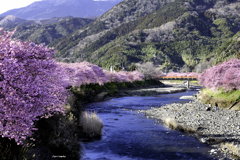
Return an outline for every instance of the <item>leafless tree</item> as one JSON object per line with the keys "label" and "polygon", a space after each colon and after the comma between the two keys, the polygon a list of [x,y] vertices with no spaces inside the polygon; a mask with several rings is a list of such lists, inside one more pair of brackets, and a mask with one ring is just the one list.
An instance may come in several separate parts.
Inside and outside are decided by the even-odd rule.
{"label": "leafless tree", "polygon": [[154,77],[158,76],[163,74],[161,70],[153,65],[153,63],[149,62],[141,64],[136,64],[137,68],[137,72],[138,71],[144,75],[146,81],[147,80],[154,79]]}

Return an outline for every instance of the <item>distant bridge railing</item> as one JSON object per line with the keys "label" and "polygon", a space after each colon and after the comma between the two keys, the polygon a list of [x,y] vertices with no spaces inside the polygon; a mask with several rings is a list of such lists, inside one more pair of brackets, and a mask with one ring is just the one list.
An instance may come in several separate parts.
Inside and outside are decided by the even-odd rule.
{"label": "distant bridge railing", "polygon": [[159,77],[155,77],[155,79],[162,80],[184,80],[193,81],[197,80],[198,77],[196,76],[161,76]]}

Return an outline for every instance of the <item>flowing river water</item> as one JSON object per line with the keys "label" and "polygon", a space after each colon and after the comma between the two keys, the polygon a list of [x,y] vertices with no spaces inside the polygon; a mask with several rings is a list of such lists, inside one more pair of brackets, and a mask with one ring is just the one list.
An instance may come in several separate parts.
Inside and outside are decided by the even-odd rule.
{"label": "flowing river water", "polygon": [[216,159],[223,156],[219,153],[212,155],[210,153],[211,147],[205,144],[203,144],[195,138],[181,132],[169,129],[162,125],[161,122],[149,118],[144,115],[137,112],[138,110],[149,109],[152,107],[161,106],[165,104],[178,103],[185,103],[190,100],[184,100],[178,99],[182,96],[188,96],[196,93],[196,91],[189,91],[185,92],[172,94],[164,94],[153,97],[129,97],[115,98],[107,101],[88,104],[87,109],[97,112],[104,125],[102,138],[99,140],[95,140],[92,142],[81,142],[84,149],[84,155],[81,160],[206,160]]}

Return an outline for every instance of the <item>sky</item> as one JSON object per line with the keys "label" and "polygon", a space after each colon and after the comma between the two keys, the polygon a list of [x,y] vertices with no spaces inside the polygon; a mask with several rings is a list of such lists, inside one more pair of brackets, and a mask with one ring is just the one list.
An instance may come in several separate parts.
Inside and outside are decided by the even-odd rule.
{"label": "sky", "polygon": [[40,0],[3,0],[5,1],[1,3],[0,8],[0,14],[12,9],[24,7],[36,1],[42,1]]}

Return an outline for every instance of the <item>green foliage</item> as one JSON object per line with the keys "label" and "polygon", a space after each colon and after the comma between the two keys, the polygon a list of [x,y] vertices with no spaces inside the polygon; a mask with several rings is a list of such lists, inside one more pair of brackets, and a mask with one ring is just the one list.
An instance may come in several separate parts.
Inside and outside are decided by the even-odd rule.
{"label": "green foliage", "polygon": [[[64,54],[67,50],[78,44],[79,40],[80,40],[85,37],[88,36],[95,34],[106,29],[105,24],[105,23],[100,21],[96,22],[95,21],[90,23],[86,26],[84,27],[82,32],[78,32],[77,30],[71,34],[68,35],[60,38],[61,39],[57,39],[48,45],[51,47],[55,47],[55,48],[60,51],[60,55]],[[86,30],[87,26],[90,29]]]}
{"label": "green foliage", "polygon": [[232,58],[237,58],[239,56],[240,48],[240,32],[239,32],[233,36],[234,37],[228,39],[228,40],[224,42],[218,50],[216,50],[217,54],[215,55],[215,59],[213,64],[215,65],[224,61],[228,60]]}
{"label": "green foliage", "polygon": [[[179,16],[184,13],[185,10],[181,7],[179,5],[179,1],[183,1],[182,0],[178,0],[178,1],[171,3],[168,4],[162,8],[157,11],[147,15],[141,17],[135,21],[130,22],[126,23],[123,24],[118,27],[114,28],[110,31],[109,30],[106,34],[96,41],[87,46],[83,51],[85,54],[93,52],[105,45],[116,38],[124,36],[133,31],[137,29],[141,29],[152,28],[157,27],[167,22],[171,21],[175,19]],[[89,24],[89,29],[79,34],[80,35],[76,34],[68,36],[51,43],[49,46],[53,47],[54,46],[60,53],[60,54],[56,56],[62,55],[60,56],[64,57],[68,55],[64,55],[65,52],[77,44],[79,40],[87,36],[98,33],[103,30],[107,28],[105,28],[105,23],[100,21],[96,21],[96,22]],[[137,36],[142,37],[144,37],[143,32]],[[119,16],[123,16],[125,14],[123,14]],[[145,39],[141,39],[142,41]]]}
{"label": "green foliage", "polygon": [[207,88],[203,89],[201,93],[203,103],[211,103],[213,105],[218,104],[218,107],[225,108],[229,107],[234,103],[240,100],[240,90],[233,90],[225,92],[224,89],[220,89],[216,91],[210,90],[212,89],[205,89]]}
{"label": "green foliage", "polygon": [[[55,27],[52,25],[46,25],[39,28],[35,26],[22,26],[22,30],[32,30],[37,29],[36,33],[40,33],[45,36],[39,36],[35,41],[40,42],[48,42],[50,47],[54,47],[57,51],[54,57],[69,63],[70,62],[82,61],[86,60],[105,68],[118,65],[128,67],[133,63],[152,62],[156,65],[161,65],[165,68],[176,70],[176,67],[181,67],[185,64],[192,71],[197,64],[210,60],[215,57],[215,63],[221,62],[230,57],[234,57],[239,51],[237,42],[229,48],[227,47],[233,43],[231,39],[234,34],[239,30],[240,18],[233,14],[226,13],[221,15],[207,10],[192,10],[191,7],[186,7],[186,1],[193,7],[207,5],[210,9],[218,2],[215,0],[209,0],[207,4],[205,2],[196,0],[177,0],[173,2],[160,0],[158,1],[149,1],[149,5],[155,5],[157,2],[156,8],[152,12],[147,14],[142,11],[145,9],[137,10],[135,6],[140,1],[136,0],[124,1],[116,5],[120,12],[114,12],[110,11],[96,20],[90,23],[87,21],[77,30],[75,25],[70,25],[80,23],[80,19],[69,19],[72,21],[65,21],[57,23]],[[175,21],[177,26],[170,31],[157,31],[153,28]],[[96,36],[96,41],[88,42],[84,47],[78,48],[79,41],[91,35]],[[39,34],[31,34],[31,32],[27,32],[21,36],[26,39],[35,39]],[[159,32],[152,36],[148,29],[153,29],[153,32]],[[101,32],[100,36],[94,35]],[[111,29],[106,32],[102,32],[108,29]],[[103,16],[105,20],[101,21]],[[129,22],[125,21],[130,18]],[[125,8],[126,4],[129,7]],[[137,18],[133,21],[134,17]],[[114,14],[114,16],[108,14]],[[154,36],[159,38],[153,38]]]}
{"label": "green foliage", "polygon": [[17,30],[15,34],[14,33],[14,37],[25,41],[30,40],[38,44],[43,43],[47,44],[46,45],[55,40],[64,36],[66,36],[75,31],[83,27],[93,21],[94,20],[83,18],[68,18],[52,24],[40,25],[21,25],[17,26]]}
{"label": "green foliage", "polygon": [[237,58],[240,59],[240,50],[237,55]]}
{"label": "green foliage", "polygon": [[233,25],[228,18],[218,18],[220,19],[216,19],[213,23],[215,26],[214,25],[211,29],[212,35],[216,36],[214,37],[224,38],[228,38],[233,36],[234,34],[233,30],[234,30],[235,27]]}
{"label": "green foliage", "polygon": [[128,69],[128,71],[133,71],[137,70],[137,67],[133,62]]}
{"label": "green foliage", "polygon": [[121,90],[126,89],[133,89],[139,87],[146,87],[154,85],[162,85],[162,83],[158,81],[152,80],[144,80],[142,81],[135,81],[131,83],[132,82],[123,82],[117,83],[119,82],[113,82],[105,83],[104,85],[100,86],[99,84],[95,84],[83,85],[80,87],[76,87],[71,89],[72,93],[79,99],[83,102],[89,102],[89,99],[91,102],[95,99],[96,95],[102,92],[107,92],[111,95],[116,94]]}

